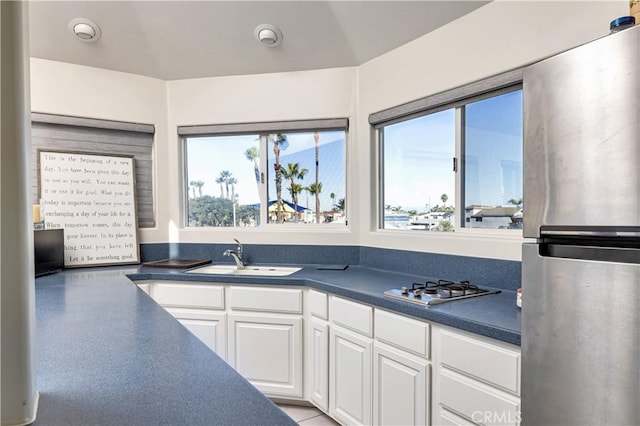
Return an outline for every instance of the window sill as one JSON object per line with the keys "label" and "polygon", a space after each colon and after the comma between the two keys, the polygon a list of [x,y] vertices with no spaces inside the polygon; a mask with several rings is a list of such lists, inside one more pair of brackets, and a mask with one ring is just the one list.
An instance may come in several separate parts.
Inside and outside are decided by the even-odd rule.
{"label": "window sill", "polygon": [[395,236],[393,237],[406,236],[424,238],[432,238],[436,237],[451,238],[481,238],[494,239],[517,240],[527,241],[522,234],[522,230],[510,230],[482,229],[459,228],[454,232],[425,231],[417,230],[404,230],[378,229],[371,232],[373,234]]}
{"label": "window sill", "polygon": [[350,226],[336,225],[323,225],[309,224],[305,225],[285,224],[270,224],[258,227],[183,227],[180,231],[189,232],[219,232],[256,234],[265,233],[310,233],[314,234],[323,233],[347,234],[352,232]]}

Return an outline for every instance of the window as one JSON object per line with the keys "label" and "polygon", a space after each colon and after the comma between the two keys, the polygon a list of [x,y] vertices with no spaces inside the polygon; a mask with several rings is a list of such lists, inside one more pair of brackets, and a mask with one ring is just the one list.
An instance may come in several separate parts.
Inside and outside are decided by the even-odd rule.
{"label": "window", "polygon": [[184,137],[186,225],[193,227],[232,227],[253,228],[274,224],[292,224],[300,226],[315,224],[341,226],[346,224],[346,120],[315,120],[311,122],[260,123],[254,124],[182,127],[178,130]]}
{"label": "window", "polygon": [[455,155],[455,110],[447,110],[386,126],[382,130],[382,167],[384,174],[382,195],[384,210],[383,229],[417,229],[434,230],[445,227],[446,221],[451,222],[454,211],[453,206],[455,202],[455,175],[452,168],[452,159]]}
{"label": "window", "polygon": [[464,110],[464,198],[465,218],[475,219],[466,224],[470,227],[509,229],[522,229],[522,142],[523,138],[522,115],[522,89],[495,96],[465,105]]}
{"label": "window", "polygon": [[523,208],[522,195],[522,147],[523,135],[521,71],[516,71],[374,114],[369,119],[378,130],[379,142],[379,212],[381,229],[391,229],[452,232],[459,228],[522,229]]}
{"label": "window", "polygon": [[260,159],[258,145],[259,135],[248,135],[201,137],[187,138],[185,143],[186,161],[186,179],[188,199],[188,226],[211,227],[244,226],[252,227],[259,225],[260,216],[259,211],[260,200],[259,191],[260,182],[259,163]]}

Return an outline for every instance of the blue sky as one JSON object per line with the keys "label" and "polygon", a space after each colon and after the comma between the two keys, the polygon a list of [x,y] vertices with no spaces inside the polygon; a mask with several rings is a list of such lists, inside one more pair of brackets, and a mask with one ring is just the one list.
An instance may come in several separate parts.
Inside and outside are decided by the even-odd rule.
{"label": "blue sky", "polygon": [[[220,196],[220,185],[214,182],[223,170],[229,170],[238,182],[234,187],[240,204],[254,204],[259,203],[258,187],[255,179],[253,162],[247,160],[244,153],[249,148],[259,146],[259,135],[247,135],[245,136],[233,136],[192,138],[188,138],[186,157],[188,168],[187,183],[200,180],[205,183],[201,190],[203,195]],[[323,185],[320,199],[322,210],[329,210],[333,203],[330,197],[331,192],[335,194],[335,201],[345,196],[345,169],[346,165],[345,142],[345,133],[341,131],[320,132],[319,147],[319,159],[320,173],[319,180]],[[301,184],[307,186],[315,181],[315,142],[312,132],[288,134],[288,147],[280,152],[280,162],[284,168],[289,163],[300,163],[301,168],[307,168],[308,172]],[[270,199],[275,199],[276,195],[273,171],[273,144],[268,143],[268,169],[266,175],[269,185],[268,189]],[[282,193],[284,199],[291,200],[288,191],[289,181],[283,179]],[[307,205],[307,193],[305,192],[298,197],[300,205]],[[315,197],[309,196],[309,207],[315,209]],[[189,188],[190,197],[193,193],[193,189]]]}
{"label": "blue sky", "polygon": [[[384,127],[384,204],[422,211],[428,206],[442,205],[441,194],[448,194],[447,206],[455,203],[455,174],[452,169],[452,160],[455,155],[455,109],[449,109]],[[463,166],[465,171],[465,205],[475,204],[496,205],[506,204],[510,198],[522,198],[522,91],[517,91],[468,104],[465,113],[465,153]]]}
{"label": "blue sky", "polygon": [[[441,195],[448,194],[447,206],[455,203],[455,175],[452,169],[452,160],[455,155],[455,109],[450,109],[384,127],[383,159],[384,163],[384,204],[423,211],[430,205],[442,204]],[[511,198],[522,198],[522,90],[498,96],[466,105],[465,126],[466,142],[464,159],[466,196],[465,204],[503,205]],[[214,182],[222,170],[229,170],[238,181],[234,188],[241,204],[257,204],[259,200],[253,165],[243,154],[248,148],[259,145],[258,135],[190,138],[187,146],[188,182],[198,180],[205,182],[202,191],[203,195],[220,196],[220,186]],[[321,210],[329,210],[334,202],[329,196],[333,191],[336,201],[345,196],[345,174],[346,160],[344,132],[320,132],[319,150],[320,180],[324,186],[321,195]],[[307,186],[315,181],[315,143],[312,132],[288,134],[288,147],[280,152],[280,161],[284,168],[289,163],[298,163],[309,171],[301,184]],[[273,144],[269,143],[267,174],[269,198],[276,199],[273,171]],[[315,209],[315,198],[304,192],[299,197],[299,204]],[[289,201],[288,181],[283,180],[283,197]]]}
{"label": "blue sky", "polygon": [[415,209],[422,212],[430,201],[432,207],[443,202],[439,199],[443,193],[448,195],[447,205],[452,205],[455,201],[455,176],[452,170],[452,160],[455,154],[455,111],[451,109],[384,127],[383,155],[385,167],[384,180],[384,205],[400,206],[405,210]]}
{"label": "blue sky", "polygon": [[[204,195],[220,196],[220,185],[214,182],[223,170],[229,170],[238,181],[234,188],[239,196],[239,204],[253,204],[259,202],[258,188],[255,179],[253,163],[245,158],[244,153],[248,148],[259,145],[258,135],[250,135],[246,136],[231,136],[196,138],[188,138],[186,158],[188,166],[187,183],[200,180],[205,183],[201,190]],[[191,195],[193,190],[189,189]]]}
{"label": "blue sky", "polygon": [[[319,180],[322,184],[322,191],[320,195],[321,210],[330,210],[333,204],[329,194],[335,193],[335,202],[345,197],[345,169],[346,165],[344,132],[321,132],[319,143]],[[301,169],[306,168],[308,172],[302,181],[297,182],[304,186],[308,186],[315,181],[315,143],[312,132],[289,135],[289,147],[280,153],[280,162],[283,168],[286,168],[288,163],[299,163]],[[269,200],[276,199],[276,194],[273,163],[274,162],[273,145],[269,144],[268,180],[269,184]],[[305,191],[299,197],[299,205],[315,209],[315,196],[310,195]],[[282,192],[283,198],[292,201],[287,190],[290,184],[288,180],[283,179]]]}

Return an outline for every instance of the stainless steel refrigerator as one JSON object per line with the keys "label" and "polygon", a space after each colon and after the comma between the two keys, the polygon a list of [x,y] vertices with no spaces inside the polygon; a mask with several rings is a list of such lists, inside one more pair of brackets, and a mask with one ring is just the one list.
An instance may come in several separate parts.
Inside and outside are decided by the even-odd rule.
{"label": "stainless steel refrigerator", "polygon": [[640,425],[640,27],[634,27],[571,50],[526,68],[524,74],[524,237],[536,238],[536,243],[523,245],[522,370],[522,425]]}

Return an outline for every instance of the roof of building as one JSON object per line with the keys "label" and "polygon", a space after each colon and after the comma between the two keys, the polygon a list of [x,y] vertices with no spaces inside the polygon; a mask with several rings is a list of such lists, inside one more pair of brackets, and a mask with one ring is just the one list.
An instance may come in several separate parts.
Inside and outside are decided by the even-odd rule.
{"label": "roof of building", "polygon": [[522,210],[520,207],[496,207],[492,208],[486,208],[479,211],[471,217],[477,218],[475,217],[513,217],[514,215]]}

